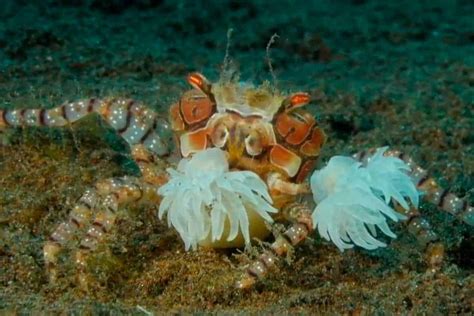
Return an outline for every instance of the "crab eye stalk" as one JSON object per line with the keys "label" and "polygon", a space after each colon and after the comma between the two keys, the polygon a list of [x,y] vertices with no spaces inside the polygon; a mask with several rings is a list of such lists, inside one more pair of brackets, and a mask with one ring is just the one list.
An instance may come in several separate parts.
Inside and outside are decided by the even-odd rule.
{"label": "crab eye stalk", "polygon": [[222,125],[217,126],[212,132],[210,136],[212,142],[216,147],[221,148],[225,145],[227,141],[229,136],[229,132],[226,126],[222,124]]}
{"label": "crab eye stalk", "polygon": [[308,93],[302,92],[297,92],[286,98],[283,102],[283,104],[285,111],[290,111],[297,108],[301,107],[309,103],[310,101],[310,97]]}
{"label": "crab eye stalk", "polygon": [[255,135],[252,133],[247,136],[244,141],[245,143],[246,152],[251,156],[256,156],[262,153],[263,149],[263,145],[261,139],[259,135]]}
{"label": "crab eye stalk", "polygon": [[202,74],[195,72],[196,73],[192,73],[187,76],[187,81],[190,85],[208,95],[211,93],[211,84]]}

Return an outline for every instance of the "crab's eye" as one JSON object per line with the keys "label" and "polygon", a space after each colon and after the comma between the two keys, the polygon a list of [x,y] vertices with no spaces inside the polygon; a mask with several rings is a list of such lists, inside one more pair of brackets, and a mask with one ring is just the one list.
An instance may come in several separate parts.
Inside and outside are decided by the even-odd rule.
{"label": "crab's eye", "polygon": [[245,143],[246,151],[250,156],[256,156],[262,153],[263,149],[263,145],[262,138],[260,134],[254,130],[249,133],[245,139]]}
{"label": "crab's eye", "polygon": [[211,85],[207,78],[202,75],[202,74],[196,72],[188,75],[187,78],[188,83],[194,87],[194,88],[199,90],[205,93],[205,94],[209,94],[211,90]]}
{"label": "crab's eye", "polygon": [[291,111],[295,109],[303,106],[309,103],[310,101],[310,97],[308,93],[302,92],[298,92],[288,97],[283,101],[283,105],[286,111]]}
{"label": "crab's eye", "polygon": [[227,141],[229,136],[229,132],[226,126],[222,124],[215,128],[211,134],[211,140],[214,145],[219,148],[221,148],[225,145]]}
{"label": "crab's eye", "polygon": [[197,90],[192,90],[185,93],[181,99],[180,108],[184,121],[189,125],[201,122],[209,118],[213,114],[214,110],[214,105],[208,96],[201,92]]}

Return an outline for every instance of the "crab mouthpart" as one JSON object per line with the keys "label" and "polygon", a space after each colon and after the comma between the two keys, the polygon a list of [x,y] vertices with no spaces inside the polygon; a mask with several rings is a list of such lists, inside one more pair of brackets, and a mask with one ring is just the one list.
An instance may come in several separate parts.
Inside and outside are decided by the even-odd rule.
{"label": "crab mouthpart", "polygon": [[245,144],[243,139],[233,131],[231,131],[227,148],[229,156],[229,160],[230,164],[239,160],[242,155],[244,154],[245,148]]}

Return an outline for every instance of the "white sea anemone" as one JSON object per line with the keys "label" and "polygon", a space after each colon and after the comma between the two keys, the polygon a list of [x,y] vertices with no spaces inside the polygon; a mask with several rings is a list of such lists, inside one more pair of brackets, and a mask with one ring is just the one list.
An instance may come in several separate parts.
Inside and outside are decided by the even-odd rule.
{"label": "white sea anemone", "polygon": [[404,197],[407,197],[411,202],[413,206],[418,207],[419,201],[419,194],[413,181],[409,175],[410,168],[405,162],[398,158],[394,157],[386,157],[384,154],[388,147],[382,147],[377,149],[375,153],[370,157],[366,167],[370,177],[370,187],[385,199],[386,204],[389,204],[390,200],[393,199],[397,201],[403,208],[408,209],[409,207]]}
{"label": "white sea anemone", "polygon": [[229,171],[229,167],[225,152],[216,148],[211,148],[197,153],[190,159],[184,159],[179,162],[177,170],[167,169],[170,176],[169,182],[160,188],[157,193],[164,197],[158,210],[160,220],[166,213],[168,224],[177,230],[184,242],[186,250],[190,248],[196,249],[198,244],[210,237],[212,241],[218,241],[223,237],[225,225],[228,221],[229,230],[226,240],[232,242],[241,232],[246,244],[250,244],[249,222],[248,209],[254,211],[269,224],[273,221],[269,213],[277,213],[276,209],[272,207],[272,200],[268,192],[268,188],[258,175],[249,171]]}
{"label": "white sea anemone", "polygon": [[370,157],[366,166],[352,158],[340,156],[332,157],[325,168],[314,172],[311,178],[311,187],[314,199],[317,204],[312,217],[320,235],[327,240],[331,240],[341,251],[345,249],[352,248],[354,244],[367,249],[373,249],[387,245],[376,239],[376,227],[392,238],[396,237],[388,226],[386,221],[387,217],[395,221],[406,218],[402,214],[398,213],[389,206],[391,199],[396,200],[403,208],[408,209],[407,197],[417,208],[419,195],[413,182],[407,173],[409,168],[401,159],[382,156],[388,147],[378,148],[374,155]]}

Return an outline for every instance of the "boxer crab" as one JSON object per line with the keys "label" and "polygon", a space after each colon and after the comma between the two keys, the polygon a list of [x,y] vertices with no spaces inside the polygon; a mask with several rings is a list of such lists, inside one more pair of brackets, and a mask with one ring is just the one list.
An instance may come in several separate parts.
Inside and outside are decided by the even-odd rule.
{"label": "boxer crab", "polygon": [[[58,127],[72,123],[93,112],[97,113],[129,143],[133,158],[141,172],[141,177],[124,177],[101,181],[84,193],[70,213],[68,219],[57,227],[44,246],[44,257],[50,280],[55,282],[58,272],[58,256],[64,245],[82,230],[86,231],[75,256],[80,284],[87,289],[87,258],[105,238],[115,223],[118,209],[124,204],[145,202],[160,206],[160,219],[166,214],[169,225],[177,229],[187,249],[199,246],[219,248],[248,246],[253,238],[264,239],[270,234],[269,226],[274,220],[290,222],[289,228],[276,236],[274,241],[246,270],[236,287],[249,288],[275,265],[279,257],[285,256],[317,227],[323,237],[334,242],[341,250],[357,245],[371,250],[385,245],[374,238],[377,228],[389,236],[394,236],[386,224],[386,216],[396,221],[408,216],[408,228],[427,249],[431,266],[437,265],[443,256],[443,248],[427,223],[416,210],[419,189],[431,201],[470,224],[474,222],[473,207],[442,188],[407,156],[395,151],[360,152],[353,157],[334,157],[326,168],[314,173],[311,181],[314,198],[318,205],[313,211],[308,205],[298,202],[300,197],[311,192],[307,181],[326,138],[313,116],[302,107],[310,102],[309,94],[299,92],[286,97],[268,84],[257,86],[224,79],[212,84],[202,74],[192,73],[187,78],[193,89],[184,93],[180,100],[170,108],[170,126],[149,109],[130,99],[91,99],[68,103],[52,109],[0,110],[0,128],[11,126],[38,126]],[[171,127],[182,159],[175,170],[167,157],[171,147],[164,141]],[[392,202],[404,216],[387,206]],[[414,206],[409,206],[405,199],[409,199]]]}

